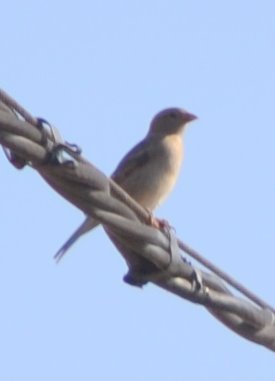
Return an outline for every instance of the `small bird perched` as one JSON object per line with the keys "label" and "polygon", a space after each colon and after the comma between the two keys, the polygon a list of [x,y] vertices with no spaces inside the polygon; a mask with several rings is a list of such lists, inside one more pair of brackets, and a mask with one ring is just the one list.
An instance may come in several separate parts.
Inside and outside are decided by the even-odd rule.
{"label": "small bird perched", "polygon": [[[145,208],[151,212],[164,201],[175,185],[181,166],[183,155],[183,149],[182,134],[187,123],[196,119],[196,116],[182,109],[176,108],[168,108],[158,113],[153,119],[150,125],[149,131],[143,140],[127,153],[118,165],[111,177],[118,184],[134,199]],[[87,217],[80,226],[60,249],[56,254],[54,258],[59,261],[75,241],[81,236],[98,225],[98,221],[91,217]]]}

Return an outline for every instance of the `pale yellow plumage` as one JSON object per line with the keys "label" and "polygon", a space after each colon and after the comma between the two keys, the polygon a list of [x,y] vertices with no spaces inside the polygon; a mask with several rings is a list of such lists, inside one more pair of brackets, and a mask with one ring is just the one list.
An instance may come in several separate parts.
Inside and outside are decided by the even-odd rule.
{"label": "pale yellow plumage", "polygon": [[[197,117],[181,109],[175,108],[171,108],[162,111],[155,116],[151,123],[149,131],[145,138],[129,152],[121,161],[112,176],[113,180],[119,184],[127,193],[149,211],[153,211],[168,195],[173,188],[177,179],[181,166],[183,155],[183,150],[182,133],[186,124]],[[82,235],[93,228],[98,225],[98,221],[88,216],[83,223],[60,249],[54,257],[59,261],[72,244]]]}

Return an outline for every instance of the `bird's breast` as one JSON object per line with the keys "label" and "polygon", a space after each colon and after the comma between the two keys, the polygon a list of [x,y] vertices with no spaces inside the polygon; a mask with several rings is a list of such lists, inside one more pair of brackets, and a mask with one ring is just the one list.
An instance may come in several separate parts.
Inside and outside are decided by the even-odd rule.
{"label": "bird's breast", "polygon": [[170,135],[165,137],[161,141],[156,142],[150,158],[147,162],[133,173],[124,181],[123,188],[138,202],[144,207],[150,210],[154,210],[157,206],[163,202],[173,188],[177,179],[180,170],[183,154],[183,147],[181,137],[176,135]]}

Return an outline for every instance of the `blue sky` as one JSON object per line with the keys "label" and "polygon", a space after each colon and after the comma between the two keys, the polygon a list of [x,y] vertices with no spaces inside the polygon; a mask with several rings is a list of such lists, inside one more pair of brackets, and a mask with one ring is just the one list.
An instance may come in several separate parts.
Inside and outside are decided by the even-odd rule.
{"label": "blue sky", "polygon": [[[87,158],[106,173],[110,174],[123,154],[143,137],[154,114],[168,106],[185,107],[200,118],[188,128],[185,138],[186,156],[181,176],[174,193],[156,213],[175,225],[178,236],[275,306],[274,287],[275,245],[274,237],[275,215],[275,178],[274,173],[275,151],[274,107],[275,87],[275,6],[273,1],[182,1],[108,1],[27,1],[6,1],[1,8],[1,86],[35,115],[42,116],[57,126],[66,140],[79,144]],[[0,378],[6,381],[23,380],[137,380],[198,379],[202,377],[214,380],[269,379],[275,375],[274,354],[235,335],[216,321],[201,307],[193,305],[151,285],[141,290],[127,286],[121,281],[127,267],[102,230],[98,229],[78,242],[59,266],[52,259],[55,252],[83,219],[82,213],[53,192],[31,168],[19,172],[10,166],[2,153],[0,157],[1,168],[2,230],[0,245],[0,287],[1,291],[0,346],[1,363]]]}

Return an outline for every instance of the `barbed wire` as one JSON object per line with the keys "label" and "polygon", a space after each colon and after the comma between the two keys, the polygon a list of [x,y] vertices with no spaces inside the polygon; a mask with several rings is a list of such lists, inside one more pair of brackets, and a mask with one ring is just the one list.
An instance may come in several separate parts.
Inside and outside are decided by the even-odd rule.
{"label": "barbed wire", "polygon": [[[211,263],[194,250],[177,238],[173,229],[166,227],[160,230],[148,225],[150,214],[132,199],[129,195],[82,156],[77,146],[64,142],[58,130],[39,118],[34,118],[20,105],[0,89],[0,142],[7,153],[8,160],[19,169],[18,162],[28,164],[46,180],[50,186],[85,213],[97,219],[103,226],[107,234],[126,261],[129,269],[123,280],[129,284],[141,287],[150,282],[183,298],[206,307],[210,313],[229,328],[243,337],[275,351],[275,321],[274,308],[261,299],[219,268]],[[183,255],[183,251],[212,271],[210,273],[193,265]],[[233,294],[226,284],[244,294],[248,300]]]}

